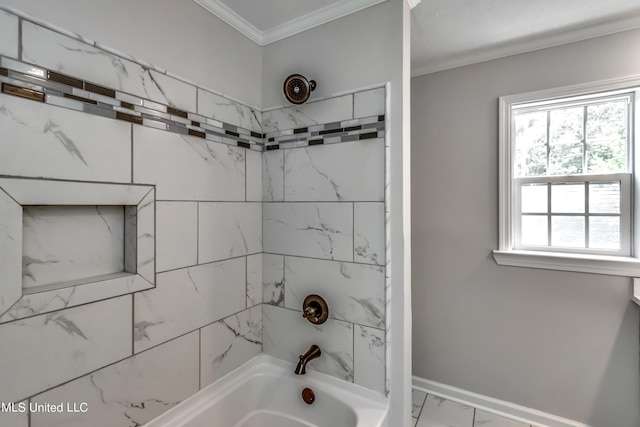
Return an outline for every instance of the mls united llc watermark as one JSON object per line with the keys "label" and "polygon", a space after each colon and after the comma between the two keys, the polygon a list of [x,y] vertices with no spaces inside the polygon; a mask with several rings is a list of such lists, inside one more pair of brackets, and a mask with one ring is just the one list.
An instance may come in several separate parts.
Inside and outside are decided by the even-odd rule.
{"label": "mls united llc watermark", "polygon": [[0,412],[5,413],[5,412],[14,413],[23,413],[27,412],[34,413],[85,413],[89,410],[87,402],[62,402],[53,404],[51,403],[42,403],[30,402],[8,403],[0,402]]}

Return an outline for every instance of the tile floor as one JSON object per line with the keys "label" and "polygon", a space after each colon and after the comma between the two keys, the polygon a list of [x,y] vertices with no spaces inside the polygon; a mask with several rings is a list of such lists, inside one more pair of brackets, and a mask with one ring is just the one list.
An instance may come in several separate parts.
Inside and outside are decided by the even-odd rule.
{"label": "tile floor", "polygon": [[531,427],[530,425],[487,412],[468,406],[441,398],[427,393],[421,390],[412,389],[412,414],[414,427]]}

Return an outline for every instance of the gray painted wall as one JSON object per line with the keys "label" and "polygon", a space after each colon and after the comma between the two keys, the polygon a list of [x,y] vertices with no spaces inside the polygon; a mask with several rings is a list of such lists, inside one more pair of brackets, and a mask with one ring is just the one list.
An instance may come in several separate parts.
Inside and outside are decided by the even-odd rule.
{"label": "gray painted wall", "polygon": [[639,334],[639,307],[630,302],[630,278],[497,266],[490,252],[498,246],[498,96],[640,74],[640,30],[636,30],[436,73],[412,79],[413,355],[414,375],[600,427],[637,427],[640,423]]}

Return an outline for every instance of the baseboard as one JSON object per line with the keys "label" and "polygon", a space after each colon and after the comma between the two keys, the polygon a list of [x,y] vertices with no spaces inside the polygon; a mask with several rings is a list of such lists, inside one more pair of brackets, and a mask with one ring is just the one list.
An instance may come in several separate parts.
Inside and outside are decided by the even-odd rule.
{"label": "baseboard", "polygon": [[591,426],[520,405],[510,402],[497,399],[454,387],[418,377],[413,375],[412,380],[413,387],[434,395],[456,402],[513,419],[535,427],[591,427]]}

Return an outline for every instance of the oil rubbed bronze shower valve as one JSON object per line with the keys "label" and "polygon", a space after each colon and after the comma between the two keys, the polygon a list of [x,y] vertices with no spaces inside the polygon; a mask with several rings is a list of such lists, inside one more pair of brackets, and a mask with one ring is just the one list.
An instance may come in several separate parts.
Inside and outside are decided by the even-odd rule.
{"label": "oil rubbed bronze shower valve", "polygon": [[303,316],[313,324],[322,324],[327,320],[329,312],[327,303],[320,295],[313,294],[306,297],[303,303]]}

